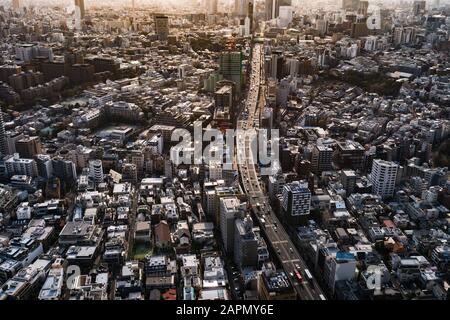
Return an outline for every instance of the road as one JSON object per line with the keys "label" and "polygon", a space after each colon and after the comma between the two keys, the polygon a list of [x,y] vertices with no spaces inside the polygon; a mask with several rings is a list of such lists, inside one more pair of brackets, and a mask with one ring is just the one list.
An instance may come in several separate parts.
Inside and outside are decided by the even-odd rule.
{"label": "road", "polygon": [[[264,56],[262,44],[254,44],[252,52],[250,84],[243,113],[241,113],[236,125],[238,130],[236,146],[236,152],[240,177],[244,190],[248,196],[253,213],[269,246],[271,246],[286,273],[294,287],[300,300],[320,300],[324,295],[316,280],[313,278],[308,282],[305,271],[307,266],[294,245],[289,236],[271,208],[263,186],[260,182],[260,178],[257,163],[257,155],[253,153],[250,147],[252,143],[256,143],[253,137],[259,127],[260,119],[260,115],[265,104],[265,93]],[[294,271],[298,270],[304,280],[299,282]]]}

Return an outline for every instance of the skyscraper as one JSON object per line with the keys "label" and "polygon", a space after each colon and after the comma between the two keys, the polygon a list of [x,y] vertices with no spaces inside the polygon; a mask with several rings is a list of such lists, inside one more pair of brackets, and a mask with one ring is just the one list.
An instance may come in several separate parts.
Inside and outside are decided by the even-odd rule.
{"label": "skyscraper", "polygon": [[0,110],[0,157],[4,157],[7,153],[7,145],[6,134],[4,124],[3,114]]}
{"label": "skyscraper", "polygon": [[328,171],[332,169],[332,157],[333,149],[330,147],[322,145],[315,145],[312,151],[311,164],[312,171],[318,174],[320,174],[324,171]]}
{"label": "skyscraper", "polygon": [[358,14],[366,16],[368,11],[369,2],[367,1],[360,1],[359,3],[358,10]]}
{"label": "skyscraper", "polygon": [[229,52],[224,52],[220,54],[219,59],[219,71],[223,78],[230,81],[234,82],[236,85],[236,91],[238,95],[240,94],[243,82],[243,77],[242,66],[243,56],[242,52],[236,51],[227,51]]}
{"label": "skyscraper", "polygon": [[277,0],[265,0],[265,14],[266,20],[269,20],[274,19],[275,15],[275,11]]}
{"label": "skyscraper", "polygon": [[154,19],[155,25],[155,32],[158,36],[160,40],[166,40],[169,34],[169,20],[168,16],[164,15],[156,15]]}
{"label": "skyscraper", "polygon": [[213,15],[218,13],[218,0],[205,0],[206,2],[206,10],[208,14]]}
{"label": "skyscraper", "polygon": [[310,214],[311,197],[311,193],[308,187],[308,183],[303,181],[295,181],[291,183],[284,185],[283,189],[282,198],[282,206],[285,212],[290,216],[302,216]]}
{"label": "skyscraper", "polygon": [[424,14],[425,12],[426,5],[426,1],[422,0],[417,0],[413,2],[413,14],[416,15]]}
{"label": "skyscraper", "polygon": [[103,170],[102,161],[100,160],[93,160],[89,161],[89,175],[93,180],[95,183],[99,183],[103,182]]}
{"label": "skyscraper", "polygon": [[248,215],[243,219],[236,219],[235,222],[234,257],[234,261],[240,268],[248,266],[256,266],[258,261],[258,239],[253,229],[253,222],[251,217]]}
{"label": "skyscraper", "polygon": [[235,0],[235,14],[240,17],[243,18],[247,16],[248,12],[248,8],[249,0]]}
{"label": "skyscraper", "polygon": [[383,198],[393,196],[395,188],[398,166],[396,163],[379,159],[374,159],[372,166],[372,171],[370,175],[370,179],[373,186],[373,193],[377,194]]}
{"label": "skyscraper", "polygon": [[270,20],[278,18],[280,14],[280,7],[285,6],[291,6],[292,4],[292,0],[266,0],[265,3],[265,12],[266,20]]}
{"label": "skyscraper", "polygon": [[13,10],[17,10],[20,9],[23,5],[23,0],[12,0],[12,2],[11,6]]}
{"label": "skyscraper", "polygon": [[238,213],[239,209],[240,201],[235,197],[229,197],[225,198],[220,198],[220,228],[222,239],[225,249],[226,253],[230,255],[233,253],[234,247],[235,219]]}
{"label": "skyscraper", "polygon": [[84,0],[75,0],[75,6],[79,8],[80,11],[80,15],[81,19],[84,19],[85,15],[85,9]]}
{"label": "skyscraper", "polygon": [[254,32],[253,31],[253,22],[254,6],[253,1],[249,1],[248,3],[248,7],[247,16],[249,18],[250,22],[250,33]]}

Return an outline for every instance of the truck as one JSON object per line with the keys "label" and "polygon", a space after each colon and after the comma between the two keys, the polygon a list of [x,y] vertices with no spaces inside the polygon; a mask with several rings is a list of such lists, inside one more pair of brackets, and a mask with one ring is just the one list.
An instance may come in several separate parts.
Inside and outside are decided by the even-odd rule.
{"label": "truck", "polygon": [[313,279],[313,277],[309,270],[307,269],[305,269],[304,272],[308,281],[312,283]]}

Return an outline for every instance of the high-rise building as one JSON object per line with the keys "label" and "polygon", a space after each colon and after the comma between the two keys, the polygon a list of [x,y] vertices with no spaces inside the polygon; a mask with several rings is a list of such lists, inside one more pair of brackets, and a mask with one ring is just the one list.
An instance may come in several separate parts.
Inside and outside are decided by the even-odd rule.
{"label": "high-rise building", "polygon": [[206,4],[206,10],[208,14],[213,15],[218,13],[218,0],[205,0]]}
{"label": "high-rise building", "polygon": [[85,15],[85,9],[84,0],[75,0],[75,5],[79,10],[80,11],[80,15],[81,19],[84,19]]}
{"label": "high-rise building", "polygon": [[11,5],[12,9],[16,11],[16,10],[20,9],[23,5],[23,0],[12,0],[12,4]]}
{"label": "high-rise building", "polygon": [[344,168],[356,170],[361,170],[363,169],[365,154],[365,150],[363,146],[359,143],[351,140],[347,140],[344,142],[337,142],[337,151],[338,161],[341,168]]}
{"label": "high-rise building", "polygon": [[265,0],[265,16],[266,20],[271,20],[275,18],[275,7],[276,9],[277,0]]}
{"label": "high-rise building", "polygon": [[332,157],[333,149],[330,147],[322,145],[315,145],[312,150],[311,163],[311,168],[313,172],[317,174],[321,174],[324,171],[330,171],[332,168]]}
{"label": "high-rise building", "polygon": [[358,12],[358,14],[365,16],[367,16],[369,3],[368,1],[359,1]]}
{"label": "high-rise building", "polygon": [[5,128],[4,123],[3,114],[0,110],[0,157],[2,157],[8,154],[7,142]]}
{"label": "high-rise building", "polygon": [[239,96],[242,88],[243,82],[243,68],[242,66],[243,56],[242,52],[234,51],[227,51],[229,52],[224,52],[220,54],[219,59],[219,71],[223,78],[230,81],[234,82],[236,85],[236,91]]}
{"label": "high-rise building", "polygon": [[248,2],[248,7],[247,16],[249,19],[250,24],[249,29],[250,32],[248,33],[252,33],[253,32],[253,28],[254,12],[254,5],[252,0]]}
{"label": "high-rise building", "polygon": [[283,189],[282,198],[282,206],[284,210],[288,216],[302,216],[310,214],[311,198],[311,193],[308,187],[308,183],[304,181],[295,181],[284,185]]}
{"label": "high-rise building", "polygon": [[316,22],[316,29],[319,33],[320,36],[323,36],[328,32],[329,24],[328,20],[324,19],[317,19]]}
{"label": "high-rise building", "polygon": [[168,16],[164,15],[156,15],[154,18],[155,28],[155,32],[159,39],[162,40],[167,40],[168,34],[169,36],[169,20]]}
{"label": "high-rise building", "polygon": [[370,179],[373,186],[373,192],[383,198],[388,197],[392,197],[394,193],[397,175],[398,167],[396,163],[379,159],[373,160],[372,169],[370,176]]}
{"label": "high-rise building", "polygon": [[413,3],[413,14],[416,15],[420,15],[425,13],[426,5],[426,1],[422,0],[415,0]]}
{"label": "high-rise building", "polygon": [[292,0],[266,0],[265,3],[265,14],[266,20],[270,20],[278,18],[280,14],[280,7],[285,6],[291,6],[292,4]]}
{"label": "high-rise building", "polygon": [[89,175],[93,180],[95,183],[99,183],[103,182],[103,170],[102,161],[97,159],[95,160],[90,160],[89,163]]}
{"label": "high-rise building", "polygon": [[235,14],[238,16],[243,18],[247,16],[248,14],[248,10],[249,0],[235,0]]}
{"label": "high-rise building", "polygon": [[351,36],[354,38],[364,37],[368,35],[369,30],[366,22],[353,22],[352,25]]}
{"label": "high-rise building", "polygon": [[276,51],[274,50],[271,57],[269,71],[270,71],[270,75],[272,78],[280,80],[283,79],[283,71],[284,59],[283,52],[281,51]]}
{"label": "high-rise building", "polygon": [[360,0],[343,0],[342,3],[342,9],[349,11],[357,11],[359,7],[359,4]]}
{"label": "high-rise building", "polygon": [[347,196],[353,193],[354,193],[356,185],[357,176],[354,170],[342,170],[340,177],[341,178],[340,180],[344,190],[346,190],[346,194]]}
{"label": "high-rise building", "polygon": [[61,179],[62,182],[69,183],[73,182],[76,180],[77,176],[75,163],[69,160],[64,159],[60,157],[56,157],[52,159],[52,161],[53,175]]}
{"label": "high-rise building", "polygon": [[50,179],[48,178],[52,177],[53,172],[53,168],[52,161],[50,156],[45,154],[40,154],[36,156],[36,161],[37,165],[38,173],[39,176],[45,179]]}
{"label": "high-rise building", "polygon": [[289,6],[280,6],[279,11],[279,16],[277,22],[278,27],[284,28],[289,26],[288,25],[292,22],[293,18],[293,7]]}
{"label": "high-rise building", "polygon": [[234,253],[234,261],[239,268],[250,266],[256,266],[258,261],[258,239],[253,229],[253,222],[251,217],[248,215],[243,219],[235,219],[235,226]]}
{"label": "high-rise building", "polygon": [[234,105],[233,84],[228,85],[223,85],[216,91],[214,95],[215,99],[214,120],[217,124],[218,127],[222,128],[230,126],[234,118],[234,112],[235,114]]}
{"label": "high-rise building", "polygon": [[25,137],[17,141],[16,140],[15,148],[17,153],[19,153],[20,157],[29,159],[34,157],[36,155],[41,153],[42,149],[42,145],[39,137],[38,136],[35,136],[31,137]]}
{"label": "high-rise building", "polygon": [[8,157],[5,161],[6,172],[8,176],[19,175],[25,175],[31,177],[37,176],[37,166],[35,160],[31,159],[24,159],[19,157],[19,154],[15,153],[14,155]]}
{"label": "high-rise building", "polygon": [[232,255],[234,248],[234,243],[235,219],[238,214],[239,210],[240,202],[237,197],[227,197],[220,199],[220,229],[223,243],[225,250],[228,255]]}

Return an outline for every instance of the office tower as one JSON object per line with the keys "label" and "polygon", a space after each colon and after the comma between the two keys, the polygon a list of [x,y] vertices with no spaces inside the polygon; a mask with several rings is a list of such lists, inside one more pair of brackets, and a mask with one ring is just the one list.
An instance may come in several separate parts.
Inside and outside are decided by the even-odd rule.
{"label": "office tower", "polygon": [[368,1],[359,1],[358,10],[358,14],[365,16],[367,15],[369,3]]}
{"label": "office tower", "polygon": [[328,31],[329,22],[325,19],[317,19],[316,22],[316,29],[319,33],[320,36],[324,36]]}
{"label": "office tower", "polygon": [[251,34],[253,31],[253,22],[254,16],[253,18],[254,12],[254,6],[253,1],[249,1],[248,4],[248,8],[247,17],[248,17],[250,21],[250,25],[249,30]]}
{"label": "office tower", "polygon": [[220,229],[225,250],[228,255],[232,254],[234,249],[234,245],[235,217],[238,215],[240,202],[237,197],[226,197],[220,199]]}
{"label": "office tower", "polygon": [[224,85],[218,88],[214,95],[215,100],[214,119],[219,127],[227,126],[231,123],[234,118],[235,112],[234,108],[233,89],[233,85]]}
{"label": "office tower", "polygon": [[208,14],[213,15],[218,13],[218,0],[205,0],[206,2],[206,10]]}
{"label": "office tower", "polygon": [[292,22],[293,18],[293,8],[290,6],[281,6],[279,9],[279,18],[277,21],[278,27],[284,28],[287,27]]}
{"label": "office tower", "polygon": [[38,136],[34,136],[32,137],[25,137],[17,141],[16,140],[15,148],[17,153],[19,153],[20,157],[29,159],[42,152],[42,145],[39,137]]}
{"label": "office tower", "polygon": [[102,161],[97,159],[98,160],[93,160],[89,161],[89,175],[93,180],[95,183],[99,183],[103,182],[103,170]]}
{"label": "office tower", "polygon": [[277,0],[265,0],[265,14],[266,20],[271,20],[275,18],[275,10],[277,2]]}
{"label": "office tower", "polygon": [[220,54],[219,59],[219,72],[223,77],[225,79],[234,82],[236,86],[236,91],[239,96],[243,83],[243,70],[242,66],[243,56],[242,52],[234,51],[227,51],[229,52],[224,52]]}
{"label": "office tower", "polygon": [[12,0],[11,8],[15,11],[19,9],[23,6],[23,0]]}
{"label": "office tower", "polygon": [[356,170],[362,170],[364,162],[365,154],[365,148],[359,143],[351,140],[347,140],[344,142],[337,142],[337,151],[338,161],[341,168],[344,168]]}
{"label": "office tower", "polygon": [[289,0],[266,0],[265,3],[265,12],[266,20],[270,20],[278,18],[280,15],[280,7],[287,6],[291,6],[293,1]]}
{"label": "office tower", "polygon": [[311,164],[311,168],[313,172],[317,174],[321,174],[324,171],[328,171],[332,169],[332,155],[333,151],[331,147],[326,146],[322,145],[315,145],[312,150]]}
{"label": "office tower", "polygon": [[416,15],[420,15],[425,13],[426,3],[426,1],[421,0],[417,0],[413,2],[413,14]]}
{"label": "office tower", "polygon": [[364,37],[368,35],[368,30],[367,23],[365,22],[354,22],[356,23],[352,23],[352,26],[351,37],[355,38]]}
{"label": "office tower", "polygon": [[75,0],[75,6],[79,9],[80,13],[80,18],[83,19],[84,19],[85,15],[85,9],[84,0]]}
{"label": "office tower", "polygon": [[155,32],[159,39],[162,40],[167,40],[167,38],[169,34],[169,20],[168,16],[162,15],[156,15],[154,19],[155,25]]}
{"label": "office tower", "polygon": [[311,197],[311,193],[308,187],[308,183],[304,181],[295,181],[284,185],[283,189],[282,198],[282,206],[284,210],[288,216],[302,216],[310,214]]}
{"label": "office tower", "polygon": [[273,50],[272,53],[270,65],[270,76],[275,79],[281,80],[283,77],[283,71],[284,59],[283,52],[281,51],[277,51]]}
{"label": "office tower", "polygon": [[247,16],[248,14],[248,10],[249,0],[235,0],[235,14],[239,17],[243,18]]}
{"label": "office tower", "polygon": [[45,179],[49,179],[52,175],[53,173],[53,169],[51,157],[48,155],[42,154],[38,154],[36,157],[37,168],[39,176]]}
{"label": "office tower", "polygon": [[346,10],[347,11],[357,11],[359,7],[359,4],[360,0],[343,0],[342,3],[342,9]]}
{"label": "office tower", "polygon": [[258,239],[253,229],[253,221],[249,214],[243,219],[235,219],[235,229],[234,252],[234,262],[239,268],[251,266],[256,266],[258,261]]}
{"label": "office tower", "polygon": [[398,167],[397,163],[382,160],[380,159],[373,160],[372,169],[370,176],[370,179],[373,186],[373,192],[383,198],[388,197],[392,197],[394,193]]}
{"label": "office tower", "polygon": [[6,134],[6,154],[12,155],[12,154],[16,153],[16,142],[21,139],[24,138],[24,134],[21,132],[11,131],[7,131]]}
{"label": "office tower", "polygon": [[64,159],[60,157],[56,157],[52,159],[52,163],[53,175],[61,179],[61,181],[66,182],[72,182],[76,180],[77,176],[75,163],[69,160]]}
{"label": "office tower", "polygon": [[8,154],[7,142],[5,128],[4,123],[3,114],[0,110],[0,157],[4,157],[7,153]]}

